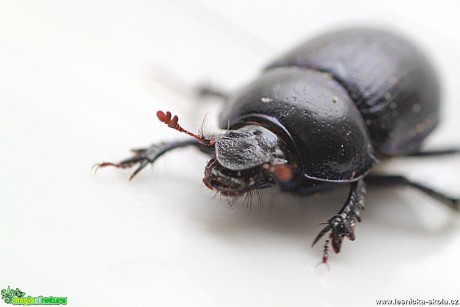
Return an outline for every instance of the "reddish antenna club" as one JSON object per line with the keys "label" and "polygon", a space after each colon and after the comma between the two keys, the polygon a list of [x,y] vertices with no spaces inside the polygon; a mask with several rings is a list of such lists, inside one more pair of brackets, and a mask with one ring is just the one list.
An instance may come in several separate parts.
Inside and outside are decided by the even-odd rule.
{"label": "reddish antenna club", "polygon": [[178,123],[178,119],[179,120],[177,115],[172,116],[171,112],[167,111],[166,113],[162,111],[157,111],[157,116],[159,120],[167,125],[171,128],[189,135],[196,139],[202,144],[209,146],[215,145],[214,144],[214,140],[212,139],[207,139],[202,135],[198,135],[191,132],[185,129],[181,126]]}

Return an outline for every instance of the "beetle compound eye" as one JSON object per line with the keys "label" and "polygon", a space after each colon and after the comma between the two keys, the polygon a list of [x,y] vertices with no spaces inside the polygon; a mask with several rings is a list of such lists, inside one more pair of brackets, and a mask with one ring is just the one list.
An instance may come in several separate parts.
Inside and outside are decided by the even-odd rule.
{"label": "beetle compound eye", "polygon": [[286,182],[290,181],[293,177],[293,172],[290,166],[286,164],[270,165],[272,164],[267,163],[265,164],[264,164],[263,168],[273,175],[276,179],[277,180],[282,182]]}
{"label": "beetle compound eye", "polygon": [[287,165],[275,165],[274,168],[274,174],[277,179],[284,182],[288,181],[292,179],[293,175],[291,168]]}

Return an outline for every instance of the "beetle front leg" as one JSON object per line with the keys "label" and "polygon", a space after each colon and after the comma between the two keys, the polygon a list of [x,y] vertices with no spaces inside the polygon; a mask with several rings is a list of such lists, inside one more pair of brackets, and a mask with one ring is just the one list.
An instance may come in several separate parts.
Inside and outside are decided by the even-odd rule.
{"label": "beetle front leg", "polygon": [[[335,216],[328,220],[327,224],[316,237],[312,245],[316,244],[325,234],[329,233],[329,237],[326,244],[330,243],[335,253],[339,253],[340,251],[342,242],[345,237],[348,237],[351,241],[355,240],[354,228],[357,222],[361,222],[361,211],[364,210],[364,204],[365,186],[364,181],[361,179],[352,183],[352,184],[348,198],[346,202],[342,208]],[[328,257],[328,251],[326,247],[324,247],[323,262],[326,262]]]}
{"label": "beetle front leg", "polygon": [[96,171],[100,168],[111,166],[119,168],[128,168],[132,167],[137,164],[139,165],[131,175],[129,179],[130,180],[144,168],[150,163],[154,163],[160,156],[171,150],[188,146],[196,146],[202,151],[209,154],[209,147],[204,146],[196,140],[185,140],[183,141],[179,141],[163,142],[158,144],[154,144],[147,148],[136,149],[132,149],[133,156],[117,163],[105,162],[99,163],[95,165]]}

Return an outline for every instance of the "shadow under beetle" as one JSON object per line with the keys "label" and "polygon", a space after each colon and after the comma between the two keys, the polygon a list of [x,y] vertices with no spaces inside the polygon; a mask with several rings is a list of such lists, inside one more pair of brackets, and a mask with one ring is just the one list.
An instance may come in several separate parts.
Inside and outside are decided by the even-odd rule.
{"label": "shadow under beetle", "polygon": [[429,156],[459,153],[459,148],[434,151],[420,151],[422,143],[439,123],[440,107],[440,90],[435,71],[425,55],[411,43],[398,35],[375,29],[355,28],[337,31],[320,36],[299,46],[268,65],[257,79],[233,95],[205,90],[201,94],[222,96],[226,101],[219,118],[219,127],[228,130],[224,133],[208,137],[185,130],[178,123],[178,117],[158,110],[158,119],[170,127],[190,135],[193,139],[160,143],[144,149],[133,150],[135,156],[117,163],[102,162],[97,167],[112,166],[126,168],[139,164],[130,179],[146,166],[168,151],[187,146],[195,146],[211,157],[205,169],[203,182],[209,189],[219,191],[223,196],[235,197],[256,189],[262,189],[277,185],[284,191],[305,195],[338,187],[345,184],[350,185],[350,192],[341,210],[327,222],[312,244],[327,234],[322,261],[327,262],[330,245],[335,253],[339,253],[344,238],[355,239],[354,229],[364,207],[365,184],[394,185],[410,186],[419,190],[459,212],[459,198],[451,198],[431,188],[398,175],[381,175],[369,173],[380,160],[396,156]]}

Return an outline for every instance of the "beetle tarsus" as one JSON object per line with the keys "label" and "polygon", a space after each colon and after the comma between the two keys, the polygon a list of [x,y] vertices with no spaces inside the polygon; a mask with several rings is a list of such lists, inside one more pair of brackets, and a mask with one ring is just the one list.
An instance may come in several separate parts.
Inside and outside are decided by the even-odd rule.
{"label": "beetle tarsus", "polygon": [[317,267],[321,265],[326,265],[327,269],[330,270],[329,263],[328,264],[329,254],[329,250],[330,238],[326,240],[323,249],[323,254],[322,259],[317,265]]}
{"label": "beetle tarsus", "polygon": [[179,141],[165,142],[158,144],[151,145],[150,147],[146,148],[133,149],[132,152],[135,154],[131,157],[121,161],[119,163],[105,162],[99,163],[94,166],[96,171],[101,168],[112,166],[118,168],[128,168],[132,167],[137,164],[139,165],[134,172],[130,175],[129,180],[131,180],[143,169],[150,163],[154,163],[159,157],[167,152],[177,148],[180,148],[192,145],[202,147],[202,145],[198,141],[194,140],[187,140],[183,141]]}
{"label": "beetle tarsus", "polygon": [[329,245],[330,239],[327,239],[325,242],[325,244],[323,248],[323,253],[322,262],[323,264],[327,264],[328,263],[329,253]]}
{"label": "beetle tarsus", "polygon": [[329,254],[327,247],[330,241],[333,250],[336,254],[340,252],[342,242],[345,237],[348,237],[351,241],[355,240],[354,228],[356,223],[361,221],[361,211],[364,210],[364,205],[363,201],[365,193],[365,186],[363,180],[360,180],[353,183],[351,187],[349,196],[344,206],[335,216],[328,220],[327,224],[320,232],[315,239],[312,245],[315,245],[325,234],[329,233],[329,237],[326,241],[326,244],[323,253],[323,261],[327,261]]}

